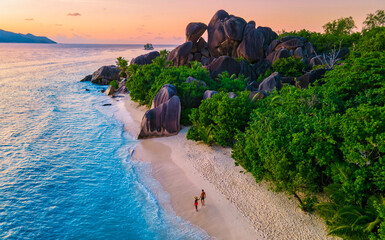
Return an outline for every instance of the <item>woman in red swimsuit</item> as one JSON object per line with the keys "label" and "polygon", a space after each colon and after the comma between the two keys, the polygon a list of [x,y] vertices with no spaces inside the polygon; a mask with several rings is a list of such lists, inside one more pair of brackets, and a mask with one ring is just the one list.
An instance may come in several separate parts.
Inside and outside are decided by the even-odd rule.
{"label": "woman in red swimsuit", "polygon": [[198,197],[195,197],[195,200],[194,205],[196,209],[197,212],[198,210]]}

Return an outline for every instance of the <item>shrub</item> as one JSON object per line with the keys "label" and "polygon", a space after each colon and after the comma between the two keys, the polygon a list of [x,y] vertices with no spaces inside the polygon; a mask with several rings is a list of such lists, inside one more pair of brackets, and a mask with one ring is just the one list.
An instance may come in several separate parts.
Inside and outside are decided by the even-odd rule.
{"label": "shrub", "polygon": [[332,34],[313,32],[304,29],[299,31],[285,32],[280,35],[279,38],[286,36],[298,36],[303,37],[313,44],[318,54],[330,52],[333,48],[337,48],[341,44],[341,48],[348,47],[352,47],[354,43],[358,41],[361,35],[360,33],[342,34]]}
{"label": "shrub", "polygon": [[301,60],[296,58],[292,56],[288,58],[282,58],[278,60],[273,63],[272,68],[273,72],[278,72],[284,76],[297,77],[303,75],[303,71],[306,67],[306,65]]}
{"label": "shrub", "polygon": [[190,119],[194,126],[188,130],[187,138],[197,141],[202,141],[208,144],[216,143],[222,146],[232,146],[233,144],[234,137],[237,131],[243,131],[249,119],[253,107],[253,103],[249,99],[249,93],[245,91],[246,92],[241,92],[233,99],[229,98],[228,93],[223,92],[215,95],[211,98],[203,101],[202,102],[198,109],[194,109],[190,115]]}
{"label": "shrub", "polygon": [[119,84],[117,80],[112,80],[114,81],[111,81],[109,85],[111,85],[116,89],[120,88],[119,87]]}
{"label": "shrub", "polygon": [[219,83],[217,87],[218,91],[223,92],[232,92],[243,91],[246,87],[246,80],[243,75],[239,75],[238,78],[234,73],[231,77],[227,71],[224,72],[218,75],[218,79]]}

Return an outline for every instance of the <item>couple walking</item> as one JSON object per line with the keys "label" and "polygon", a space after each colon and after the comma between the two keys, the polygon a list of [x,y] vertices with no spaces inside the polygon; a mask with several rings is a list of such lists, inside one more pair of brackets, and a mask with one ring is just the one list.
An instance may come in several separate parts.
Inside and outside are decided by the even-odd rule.
{"label": "couple walking", "polygon": [[[206,197],[206,194],[202,188],[202,192],[200,196],[201,204],[203,207],[204,205],[204,201]],[[194,205],[197,212],[198,210],[198,199],[199,201],[198,197],[195,197],[195,200]]]}

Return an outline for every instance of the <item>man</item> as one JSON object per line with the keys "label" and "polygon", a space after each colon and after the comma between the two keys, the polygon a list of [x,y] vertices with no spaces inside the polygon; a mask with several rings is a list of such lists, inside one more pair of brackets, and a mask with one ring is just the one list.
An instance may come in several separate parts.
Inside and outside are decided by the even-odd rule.
{"label": "man", "polygon": [[204,201],[206,197],[206,194],[204,190],[202,188],[202,192],[200,196],[202,206],[204,206]]}

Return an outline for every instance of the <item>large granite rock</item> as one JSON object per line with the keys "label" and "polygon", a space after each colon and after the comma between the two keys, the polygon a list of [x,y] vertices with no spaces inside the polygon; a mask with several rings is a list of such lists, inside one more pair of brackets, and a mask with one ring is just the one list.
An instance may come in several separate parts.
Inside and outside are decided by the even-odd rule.
{"label": "large granite rock", "polygon": [[[193,45],[194,44],[190,41],[189,41],[185,43],[175,48],[175,49],[171,51],[167,59],[167,60],[172,61],[174,66],[181,66],[186,64],[191,60],[193,59],[193,54],[192,56],[191,52]],[[191,54],[191,58],[190,56]]]}
{"label": "large granite rock", "polygon": [[211,78],[215,80],[218,76],[220,74],[225,71],[227,71],[230,75],[235,74],[239,75],[241,68],[240,63],[239,63],[234,59],[230,57],[226,56],[220,56],[212,61],[207,67],[210,73]]}
{"label": "large granite rock", "polygon": [[283,47],[289,50],[293,50],[293,51],[299,47],[304,47],[307,42],[307,41],[305,38],[293,36],[289,36],[291,37],[285,37],[281,39],[281,43],[276,46],[276,49],[282,48]]}
{"label": "large granite rock", "polygon": [[273,73],[270,76],[263,80],[259,86],[258,90],[260,91],[269,92],[273,91],[275,89],[280,90],[282,87],[280,74],[277,72]]}
{"label": "large granite rock", "polygon": [[201,37],[206,30],[207,29],[207,25],[203,23],[195,22],[191,23],[189,23],[186,28],[186,42],[189,41],[196,43]]}
{"label": "large granite rock", "polygon": [[96,71],[92,74],[91,82],[96,84],[105,85],[109,85],[111,81],[120,79],[120,74],[119,76],[120,71],[121,70],[117,68],[117,66],[112,65],[110,66],[103,66]]}
{"label": "large granite rock", "polygon": [[116,91],[117,90],[113,87],[115,86],[110,85],[105,92],[106,95],[108,96],[112,96]]}
{"label": "large granite rock", "polygon": [[253,81],[257,79],[257,73],[256,75],[255,70],[252,65],[249,64],[246,60],[242,60],[240,63],[241,69],[239,74],[241,74],[246,78],[248,78],[248,82]]}
{"label": "large granite rock", "polygon": [[242,57],[246,59],[251,62],[257,62],[262,59],[264,58],[264,40],[265,42],[264,36],[262,31],[256,29],[252,29],[245,34],[243,40],[238,47],[237,52],[238,57]]}
{"label": "large granite rock", "polygon": [[141,124],[141,128],[138,137],[138,139],[153,137],[159,137],[175,135],[180,131],[180,124],[181,104],[180,100],[178,96],[173,96],[167,101],[152,109],[147,111],[143,117]]}
{"label": "large granite rock", "polygon": [[156,51],[154,51],[147,54],[144,54],[132,59],[130,63],[130,64],[134,64],[141,65],[151,64],[154,59],[159,56],[160,56],[160,53]]}
{"label": "large granite rock", "polygon": [[271,43],[271,42],[278,38],[278,34],[273,31],[272,30],[271,28],[267,27],[262,27],[260,26],[256,29],[260,31],[261,31],[264,37],[264,44],[267,48]]}
{"label": "large granite rock", "polygon": [[226,34],[224,30],[224,23],[225,19],[229,17],[229,15],[226,11],[222,10],[218,10],[214,15],[210,21],[210,22],[207,29],[208,33],[208,45],[210,53],[212,57],[219,57],[220,55],[218,48],[220,47],[221,43],[225,41],[226,39]]}
{"label": "large granite rock", "polygon": [[279,48],[278,50],[274,51],[267,56],[266,59],[267,60],[272,64],[276,61],[283,58],[287,58],[291,56],[292,56],[292,54],[288,49],[284,48]]}
{"label": "large granite rock", "polygon": [[163,86],[162,87],[158,92],[154,98],[152,102],[152,104],[151,109],[155,108],[171,99],[173,96],[177,95],[177,89],[174,85],[170,84],[167,84]]}
{"label": "large granite rock", "polygon": [[267,70],[271,67],[271,63],[266,59],[264,59],[260,61],[255,64],[252,65],[255,72],[257,76],[257,79],[260,75],[264,75]]}
{"label": "large granite rock", "polygon": [[207,29],[208,31],[208,44],[210,53],[212,57],[227,56],[233,57],[237,57],[237,49],[239,44],[243,38],[243,33],[246,25],[246,21],[242,18],[230,15],[224,10],[220,10],[215,13],[210,22]]}
{"label": "large granite rock", "polygon": [[125,84],[127,82],[127,78],[124,78],[124,79],[120,81],[118,91],[117,89],[116,93],[121,94],[125,94],[129,92]]}
{"label": "large granite rock", "polygon": [[230,15],[228,19],[224,22],[224,30],[227,37],[228,38],[235,41],[241,41],[243,37],[243,32],[246,25],[246,21],[242,18],[231,15]]}

